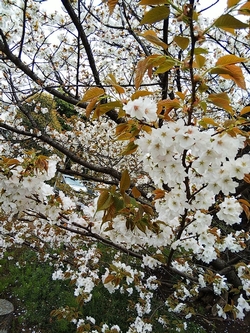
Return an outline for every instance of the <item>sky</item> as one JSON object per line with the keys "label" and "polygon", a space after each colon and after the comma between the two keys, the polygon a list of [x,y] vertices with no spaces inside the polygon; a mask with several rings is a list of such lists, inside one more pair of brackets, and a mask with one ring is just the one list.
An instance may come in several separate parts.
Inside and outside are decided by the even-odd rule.
{"label": "sky", "polygon": [[[199,0],[198,10],[200,10],[208,7],[214,3],[216,3],[212,8],[206,11],[207,15],[208,15],[212,18],[216,18],[221,14],[222,14],[224,9],[225,9],[227,4],[227,0],[218,0],[220,1],[212,0]],[[57,10],[62,6],[61,4],[61,0],[48,0],[40,4],[42,8],[47,9],[45,10],[50,10],[52,11]],[[101,2],[101,0],[98,0],[98,2]]]}

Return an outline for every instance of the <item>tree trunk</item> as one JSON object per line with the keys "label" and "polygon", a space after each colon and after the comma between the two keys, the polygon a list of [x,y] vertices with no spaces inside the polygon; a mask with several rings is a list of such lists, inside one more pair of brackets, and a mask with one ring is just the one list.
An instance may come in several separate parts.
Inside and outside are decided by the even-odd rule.
{"label": "tree trunk", "polygon": [[0,333],[9,333],[10,331],[11,326],[13,318],[14,307],[12,303],[4,299],[0,299]]}

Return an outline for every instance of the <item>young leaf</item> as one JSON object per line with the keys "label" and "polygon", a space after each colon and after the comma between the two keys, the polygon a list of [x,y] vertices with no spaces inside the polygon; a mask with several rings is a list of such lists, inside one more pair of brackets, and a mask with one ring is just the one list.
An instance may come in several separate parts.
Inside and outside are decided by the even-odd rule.
{"label": "young leaf", "polygon": [[130,185],[130,177],[127,169],[125,169],[122,173],[122,174],[120,182],[120,189],[122,193],[123,191],[123,193],[127,190],[129,189]]}
{"label": "young leaf", "polygon": [[207,128],[207,125],[211,125],[217,127],[220,125],[218,123],[214,121],[215,120],[209,117],[203,117],[199,122],[200,125],[206,128]]}
{"label": "young leaf", "polygon": [[241,1],[239,0],[227,0],[227,7],[228,9],[236,5]]}
{"label": "young leaf", "polygon": [[107,83],[111,84],[115,89],[118,94],[122,94],[125,93],[125,89],[118,84],[116,80],[114,75],[113,74],[109,74],[107,80],[106,78]]}
{"label": "young leaf", "polygon": [[231,114],[233,114],[233,110],[229,103],[230,101],[227,94],[225,93],[220,93],[218,94],[211,94],[208,96],[208,100],[213,104],[227,111]]}
{"label": "young leaf", "polygon": [[132,142],[130,142],[122,153],[122,155],[129,155],[133,153],[137,150],[138,146],[138,145],[135,144],[133,140]]}
{"label": "young leaf", "polygon": [[155,5],[166,4],[166,0],[141,0],[138,5]]}
{"label": "young leaf", "polygon": [[96,97],[92,99],[88,104],[86,108],[86,109],[85,115],[88,119],[90,115],[96,104],[98,100],[98,97]]}
{"label": "young leaf", "polygon": [[248,1],[239,8],[238,13],[241,15],[250,15],[250,1]]}
{"label": "young leaf", "polygon": [[217,66],[224,66],[228,65],[233,64],[244,62],[245,62],[248,60],[245,58],[238,57],[234,55],[226,55],[221,57],[217,60],[216,65]]}
{"label": "young leaf", "polygon": [[140,91],[136,91],[133,95],[132,93],[131,100],[139,99],[137,98],[147,96],[150,95],[154,94],[153,93],[145,90],[138,90]]}
{"label": "young leaf", "polygon": [[105,284],[106,284],[111,282],[115,280],[116,278],[117,277],[113,275],[109,275],[105,278],[104,283]]}
{"label": "young leaf", "polygon": [[247,106],[243,108],[240,113],[241,116],[245,114],[250,113],[250,106]]}
{"label": "young leaf", "polygon": [[153,8],[147,12],[146,13],[140,23],[141,25],[146,24],[150,24],[155,23],[161,21],[165,19],[169,16],[170,12],[169,6],[158,6],[154,8]]}
{"label": "young leaf", "polygon": [[104,89],[97,87],[92,87],[88,89],[84,95],[82,100],[78,103],[85,102],[92,100],[93,98],[102,96],[105,92]]}
{"label": "young leaf", "polygon": [[213,68],[210,70],[211,74],[218,74],[222,76],[222,77],[226,79],[230,79],[234,81],[240,88],[245,89],[246,89],[246,85],[243,73],[240,67],[232,64],[231,65],[227,65],[222,67],[217,67]]}
{"label": "young leaf", "polygon": [[175,63],[175,61],[170,59],[168,59],[162,64],[161,64],[155,72],[156,74],[163,73],[164,73],[168,71],[174,67]]}
{"label": "young leaf", "polygon": [[136,188],[138,187],[133,187],[132,189],[132,193],[134,197],[135,198],[139,198],[141,196],[141,192]]}
{"label": "young leaf", "polygon": [[230,29],[244,29],[248,27],[248,24],[245,23],[237,19],[233,16],[229,14],[223,14],[225,15],[221,15],[214,23],[215,26],[217,27],[225,30]]}
{"label": "young leaf", "polygon": [[100,104],[99,109],[100,107],[101,114],[103,114],[109,111],[114,109],[115,108],[119,108],[123,106],[123,104],[119,101],[111,101],[113,102],[109,102],[104,104]]}
{"label": "young leaf", "polygon": [[137,64],[135,79],[135,87],[137,90],[140,86],[144,75],[148,68],[148,58],[147,58],[140,60]]}
{"label": "young leaf", "polygon": [[142,34],[141,35],[150,42],[156,45],[160,46],[164,49],[167,49],[168,47],[168,45],[161,40],[153,30],[148,30],[146,31]]}
{"label": "young leaf", "polygon": [[189,38],[180,36],[175,36],[173,41],[183,50],[185,50],[188,46],[190,41]]}
{"label": "young leaf", "polygon": [[208,50],[200,47],[198,47],[194,49],[194,53],[195,55],[202,54],[208,54]]}
{"label": "young leaf", "polygon": [[222,68],[226,68],[229,72],[228,74],[221,74],[222,77],[226,79],[230,79],[234,81],[239,87],[246,90],[246,84],[243,73],[240,67],[239,67],[235,65],[229,65]]}
{"label": "young leaf", "polygon": [[111,206],[113,202],[113,198],[111,194],[106,190],[100,194],[100,195],[97,202],[97,211],[104,210]]}
{"label": "young leaf", "polygon": [[195,60],[198,68],[202,68],[204,65],[206,61],[206,58],[204,56],[200,55],[195,55]]}
{"label": "young leaf", "polygon": [[104,0],[105,3],[107,3],[109,9],[109,13],[111,16],[113,12],[116,5],[117,5],[118,1],[119,0]]}

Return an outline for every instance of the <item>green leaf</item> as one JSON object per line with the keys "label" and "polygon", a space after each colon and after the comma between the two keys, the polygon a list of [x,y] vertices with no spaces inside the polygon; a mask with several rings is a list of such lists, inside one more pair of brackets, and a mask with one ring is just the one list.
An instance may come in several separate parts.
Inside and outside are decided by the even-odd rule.
{"label": "green leaf", "polygon": [[206,128],[207,128],[207,125],[211,125],[217,127],[220,125],[218,123],[214,121],[215,120],[209,117],[203,117],[199,122],[200,125]]}
{"label": "green leaf", "polygon": [[133,153],[137,150],[138,146],[139,145],[136,145],[133,141],[131,142],[130,142],[122,153],[122,155],[129,155]]}
{"label": "green leaf", "polygon": [[175,61],[173,60],[166,60],[164,63],[159,66],[155,72],[157,74],[164,73],[168,71],[174,67],[175,63]]}
{"label": "green leaf", "polygon": [[223,14],[225,15],[221,15],[214,23],[215,26],[217,27],[225,30],[230,29],[244,29],[248,27],[248,24],[245,23],[237,19],[233,16],[229,14]]}
{"label": "green leaf", "polygon": [[168,47],[168,45],[161,40],[153,30],[148,30],[146,31],[142,34],[141,35],[146,39],[152,43],[156,45],[160,46],[164,49],[167,49]]}
{"label": "green leaf", "polygon": [[115,108],[119,108],[123,106],[123,104],[119,101],[112,101],[114,102],[109,102],[104,104],[100,104],[99,108],[102,114],[103,114],[109,111],[114,109]]}
{"label": "green leaf", "polygon": [[194,49],[194,53],[195,55],[202,54],[208,54],[208,50],[200,47],[198,47]]}
{"label": "green leaf", "polygon": [[100,195],[97,202],[97,211],[105,210],[113,204],[113,196],[106,190],[100,194]]}
{"label": "green leaf", "polygon": [[196,63],[198,68],[202,68],[204,65],[206,61],[206,58],[204,56],[200,55],[196,55],[195,58]]}
{"label": "green leaf", "polygon": [[146,13],[140,23],[141,25],[146,24],[151,24],[165,19],[169,16],[170,12],[169,6],[158,6],[154,8],[153,8],[147,12]]}
{"label": "green leaf", "polygon": [[155,5],[166,4],[166,0],[141,0],[139,3],[139,5]]}
{"label": "green leaf", "polygon": [[130,185],[130,177],[127,169],[125,169],[122,173],[121,179],[120,182],[120,188],[121,192],[124,192],[129,189]]}
{"label": "green leaf", "polygon": [[188,46],[190,41],[189,38],[180,36],[175,36],[173,41],[183,50],[185,50]]}

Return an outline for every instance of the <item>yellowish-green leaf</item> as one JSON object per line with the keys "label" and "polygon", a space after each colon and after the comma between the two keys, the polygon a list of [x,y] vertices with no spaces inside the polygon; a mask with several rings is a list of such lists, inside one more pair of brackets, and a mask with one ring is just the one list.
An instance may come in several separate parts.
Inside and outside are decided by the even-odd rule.
{"label": "yellowish-green leaf", "polygon": [[141,220],[139,220],[138,222],[137,220],[136,226],[139,230],[146,234],[146,227],[147,227],[145,223]]}
{"label": "yellowish-green leaf", "polygon": [[225,93],[221,93],[217,94],[210,94],[208,98],[209,101],[213,104],[227,111],[231,114],[233,114],[234,113],[232,107],[230,105],[230,101],[228,95]]}
{"label": "yellowish-green leaf", "polygon": [[161,40],[153,30],[148,30],[146,31],[142,34],[141,35],[146,39],[152,43],[156,45],[160,46],[164,49],[167,49],[168,47],[168,45]]}
{"label": "yellowish-green leaf", "polygon": [[140,23],[141,25],[146,24],[152,24],[161,21],[165,19],[169,16],[170,12],[169,6],[157,6],[146,12],[143,18]]}
{"label": "yellowish-green leaf", "polygon": [[240,113],[241,116],[250,112],[250,106],[247,106],[243,108]]}
{"label": "yellowish-green leaf", "polygon": [[238,11],[239,14],[244,15],[250,15],[250,1],[248,1],[240,7]]}
{"label": "yellowish-green leaf", "polygon": [[177,91],[176,94],[182,101],[184,101],[186,94],[186,93],[181,92]]}
{"label": "yellowish-green leaf", "polygon": [[137,150],[138,146],[138,145],[135,144],[133,140],[132,142],[130,142],[122,153],[122,155],[129,155],[133,153]]}
{"label": "yellowish-green leaf", "polygon": [[129,125],[126,123],[120,123],[122,124],[118,124],[116,127],[116,136],[120,135],[120,134],[128,129]]}
{"label": "yellowish-green leaf", "polygon": [[211,125],[217,127],[220,125],[218,123],[214,121],[215,120],[209,117],[203,117],[200,121],[201,124],[203,125],[204,122],[206,125]]}
{"label": "yellowish-green leaf", "polygon": [[105,92],[104,89],[97,87],[92,87],[88,89],[84,95],[82,100],[78,103],[85,102],[92,100],[94,98],[102,96]]}
{"label": "yellowish-green leaf", "polygon": [[236,5],[241,1],[239,0],[227,0],[227,7],[228,9],[235,6]]}
{"label": "yellowish-green leaf", "polygon": [[205,113],[206,113],[207,109],[207,103],[205,101],[201,101],[199,104]]}
{"label": "yellowish-green leaf", "polygon": [[204,65],[206,61],[206,58],[204,56],[197,54],[199,55],[195,55],[195,60],[198,68],[202,68]]}
{"label": "yellowish-green leaf", "polygon": [[99,108],[100,108],[101,113],[103,114],[107,112],[116,108],[119,108],[123,106],[122,102],[120,101],[111,101],[113,102],[109,102],[104,104],[100,104]]}
{"label": "yellowish-green leaf", "polygon": [[113,202],[113,196],[106,190],[104,190],[100,195],[97,202],[97,211],[104,210],[111,206]]}
{"label": "yellowish-green leaf", "polygon": [[153,93],[149,91],[143,90],[140,90],[136,91],[133,95],[132,93],[131,100],[139,99],[137,98],[147,96],[149,95],[152,95]]}
{"label": "yellowish-green leaf", "polygon": [[164,63],[159,66],[155,72],[157,74],[164,73],[168,71],[174,67],[175,63],[175,61],[170,59],[167,59]]}
{"label": "yellowish-green leaf", "polygon": [[233,305],[227,304],[226,304],[223,309],[224,312],[229,312],[235,310],[235,307]]}
{"label": "yellowish-green leaf", "polygon": [[154,6],[152,5],[157,5],[166,4],[166,0],[141,0],[138,5],[150,5]]}
{"label": "yellowish-green leaf", "polygon": [[115,139],[118,141],[130,140],[134,135],[132,134],[134,133],[126,132],[121,134]]}
{"label": "yellowish-green leaf", "polygon": [[194,49],[194,53],[195,55],[202,54],[208,54],[208,50],[200,47],[198,47]]}
{"label": "yellowish-green leaf", "polygon": [[226,68],[226,66],[224,67],[215,67],[210,70],[210,73],[213,74],[217,74],[221,75],[222,74],[226,74],[230,75],[230,71]]}
{"label": "yellowish-green leaf", "polygon": [[175,36],[174,38],[174,42],[183,50],[185,50],[188,46],[190,41],[189,38],[180,36]]}
{"label": "yellowish-green leaf", "polygon": [[217,60],[216,65],[217,66],[224,66],[228,65],[233,64],[244,62],[248,61],[246,60],[248,59],[240,57],[233,55],[226,55],[221,57]]}
{"label": "yellowish-green leaf", "polygon": [[239,20],[233,16],[229,14],[223,14],[225,15],[221,15],[214,23],[215,26],[217,27],[225,30],[230,29],[244,29],[248,27],[248,24],[245,23]]}
{"label": "yellowish-green leaf", "polygon": [[149,134],[153,133],[152,132],[152,127],[147,125],[143,125],[141,129]]}

